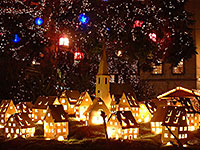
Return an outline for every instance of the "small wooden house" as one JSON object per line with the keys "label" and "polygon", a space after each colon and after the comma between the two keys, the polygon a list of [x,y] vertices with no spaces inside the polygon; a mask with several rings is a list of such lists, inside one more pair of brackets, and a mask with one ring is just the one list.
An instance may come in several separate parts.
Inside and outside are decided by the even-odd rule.
{"label": "small wooden house", "polygon": [[32,109],[33,105],[32,102],[19,102],[16,106],[17,112],[20,113],[27,113],[30,119],[31,117],[32,119]]}
{"label": "small wooden house", "polygon": [[36,101],[32,108],[32,120],[37,123],[39,124],[43,124],[44,117],[47,111],[48,106],[51,105],[59,105],[60,103],[58,99],[58,97],[54,96],[39,96]]}
{"label": "small wooden house", "polygon": [[76,114],[75,114],[77,119],[79,120],[86,121],[86,117],[83,115],[84,113],[92,103],[92,100],[89,94],[87,93],[89,92],[82,92],[80,96],[76,105],[75,104],[75,108]]}
{"label": "small wooden house", "polygon": [[17,113],[17,112],[16,108],[12,100],[2,100],[0,106],[0,128],[3,128],[5,124],[8,119],[12,114]]}
{"label": "small wooden house", "polygon": [[86,117],[86,125],[99,125],[103,124],[103,119],[101,115],[101,111],[105,112],[105,114],[107,117],[107,119],[110,115],[111,114],[109,110],[102,99],[98,97],[96,97],[93,101],[93,102],[84,113],[84,114]]}
{"label": "small wooden house", "polygon": [[25,138],[29,137],[33,137],[35,132],[35,127],[31,119],[29,118],[27,113],[14,113],[16,114],[12,114],[9,118],[5,126],[5,134],[7,138],[14,138],[21,137]]}
{"label": "small wooden house", "polygon": [[139,134],[139,126],[136,121],[131,111],[117,111],[117,112],[112,114],[109,119],[107,123],[107,128],[108,136],[109,138],[118,139],[127,139],[131,140],[137,138]]}
{"label": "small wooden house", "polygon": [[167,126],[180,141],[181,143],[185,143],[187,141],[188,135],[188,130],[187,117],[185,107],[167,107],[167,113],[162,124],[163,126],[161,140],[163,144],[167,144],[168,142],[172,142],[176,144],[177,144],[177,140],[175,138],[169,131],[167,128]]}
{"label": "small wooden house", "polygon": [[68,137],[69,131],[68,116],[67,114],[64,110],[62,105],[50,105],[47,110],[47,112],[44,119],[44,137],[51,139],[62,140],[66,139]]}
{"label": "small wooden house", "polygon": [[75,113],[75,106],[77,103],[80,96],[80,92],[76,90],[65,90],[61,95],[59,101],[60,99],[60,102],[63,106],[65,111],[70,115],[74,115]]}
{"label": "small wooden house", "polygon": [[134,117],[138,117],[139,115],[139,105],[135,98],[135,95],[133,93],[129,93],[127,94],[123,93],[121,98],[118,104],[118,111],[130,111],[132,112]]}
{"label": "small wooden house", "polygon": [[193,131],[199,129],[199,121],[200,117],[199,119],[199,114],[195,113],[188,113],[187,111],[187,115],[188,123],[187,121],[188,125],[188,131]]}
{"label": "small wooden house", "polygon": [[174,136],[169,132],[168,127],[178,139],[182,141],[185,141],[187,138],[188,131],[187,116],[186,112],[185,107],[167,106],[165,107],[159,107],[155,113],[154,114],[151,120],[151,131],[156,134],[161,134],[161,139],[163,144],[166,144],[171,141],[175,143],[177,142]]}

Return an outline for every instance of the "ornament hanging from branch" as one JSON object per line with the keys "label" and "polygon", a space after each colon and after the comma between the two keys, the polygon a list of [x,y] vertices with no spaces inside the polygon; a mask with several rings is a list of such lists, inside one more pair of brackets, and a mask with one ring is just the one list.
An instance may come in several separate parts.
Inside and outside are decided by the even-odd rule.
{"label": "ornament hanging from branch", "polygon": [[35,20],[35,24],[39,26],[43,24],[43,19],[39,17],[38,16]]}
{"label": "ornament hanging from branch", "polygon": [[154,33],[149,33],[149,35],[148,35],[150,39],[154,42],[158,41],[157,40],[157,35]]}
{"label": "ornament hanging from branch", "polygon": [[82,14],[84,13],[80,14],[79,19],[80,23],[83,24],[87,24],[89,22],[90,18],[84,14]]}
{"label": "ornament hanging from branch", "polygon": [[138,27],[142,27],[143,21],[137,20],[134,22],[133,28]]}
{"label": "ornament hanging from branch", "polygon": [[15,38],[11,40],[15,43],[18,43],[20,40],[19,36],[17,35],[19,34],[15,34],[14,37]]}
{"label": "ornament hanging from branch", "polygon": [[80,60],[84,59],[84,53],[79,51],[75,51],[77,52],[74,52],[74,60]]}

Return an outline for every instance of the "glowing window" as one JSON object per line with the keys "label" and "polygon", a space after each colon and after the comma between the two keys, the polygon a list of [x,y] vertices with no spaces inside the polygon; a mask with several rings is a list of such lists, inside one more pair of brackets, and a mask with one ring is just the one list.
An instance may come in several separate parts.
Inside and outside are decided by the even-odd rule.
{"label": "glowing window", "polygon": [[11,121],[13,121],[13,118],[11,118]]}
{"label": "glowing window", "polygon": [[61,131],[61,129],[56,130],[58,131],[59,134]]}
{"label": "glowing window", "polygon": [[182,136],[180,135],[182,134],[179,134],[179,138],[180,140]]}
{"label": "glowing window", "polygon": [[184,72],[184,63],[183,58],[178,64],[178,65],[173,67],[173,71],[172,69],[173,74],[183,74]]}
{"label": "glowing window", "polygon": [[127,129],[126,130],[125,128],[124,133],[127,133]]}
{"label": "glowing window", "polygon": [[16,129],[16,133],[19,134],[19,129]]}
{"label": "glowing window", "polygon": [[8,128],[5,128],[6,132],[7,134],[8,132]]}
{"label": "glowing window", "polygon": [[88,101],[88,98],[86,98],[86,101]]}
{"label": "glowing window", "polygon": [[35,108],[35,112],[38,112],[37,108],[36,110]]}
{"label": "glowing window", "polygon": [[175,127],[171,127],[171,130],[174,131],[175,131]]}
{"label": "glowing window", "polygon": [[66,132],[66,128],[63,128],[63,132]]}
{"label": "glowing window", "polygon": [[115,116],[113,114],[112,119],[115,120]]}
{"label": "glowing window", "polygon": [[180,131],[183,131],[183,127],[180,127]]}
{"label": "glowing window", "polygon": [[16,125],[17,124],[13,123],[13,127],[16,127]]}
{"label": "glowing window", "polygon": [[125,99],[123,99],[123,103],[125,103]]}
{"label": "glowing window", "polygon": [[163,66],[163,65],[161,61],[156,62],[158,63],[152,63],[152,67],[153,71],[152,69],[152,74],[158,75],[163,73],[163,68],[162,70]]}
{"label": "glowing window", "polygon": [[168,133],[164,133],[164,137],[167,138],[168,138]]}
{"label": "glowing window", "polygon": [[170,138],[174,139],[173,138],[175,137],[171,134]]}
{"label": "glowing window", "polygon": [[67,105],[64,105],[64,110],[67,110]]}
{"label": "glowing window", "polygon": [[14,129],[12,127],[11,129],[11,133],[14,133]]}
{"label": "glowing window", "polygon": [[187,127],[184,127],[184,131],[187,131]]}
{"label": "glowing window", "polygon": [[48,113],[48,117],[50,117],[50,113]]}
{"label": "glowing window", "polygon": [[7,124],[10,126],[11,126],[11,123]]}
{"label": "glowing window", "polygon": [[54,123],[50,122],[50,126],[53,126],[53,124]]}
{"label": "glowing window", "polygon": [[62,103],[65,103],[65,99],[62,99]]}
{"label": "glowing window", "polygon": [[115,122],[115,126],[117,126],[117,122]]}
{"label": "glowing window", "polygon": [[110,121],[110,125],[113,125],[113,123],[114,122]]}

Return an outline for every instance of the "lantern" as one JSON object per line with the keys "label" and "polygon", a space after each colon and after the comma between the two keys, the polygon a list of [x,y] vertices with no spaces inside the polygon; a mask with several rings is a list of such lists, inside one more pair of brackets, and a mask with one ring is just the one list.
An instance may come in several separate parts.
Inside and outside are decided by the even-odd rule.
{"label": "lantern", "polygon": [[69,38],[65,37],[61,37],[59,40],[59,46],[69,46]]}
{"label": "lantern", "polygon": [[84,14],[80,14],[79,19],[80,23],[85,24],[87,24],[90,18]]}
{"label": "lantern", "polygon": [[74,60],[82,60],[84,58],[84,54],[85,53],[81,52],[78,51],[74,53]]}
{"label": "lantern", "polygon": [[43,19],[38,17],[35,19],[35,24],[40,26],[41,25],[43,24]]}

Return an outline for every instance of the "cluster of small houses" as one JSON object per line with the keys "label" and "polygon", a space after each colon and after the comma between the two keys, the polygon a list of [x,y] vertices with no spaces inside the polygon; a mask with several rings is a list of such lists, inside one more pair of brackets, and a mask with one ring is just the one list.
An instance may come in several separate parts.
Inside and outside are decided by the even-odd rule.
{"label": "cluster of small houses", "polygon": [[[76,120],[84,122],[86,126],[102,125],[104,122],[102,115],[102,110],[106,116],[106,122],[108,137],[112,139],[118,139],[129,140],[136,139],[139,135],[139,127],[140,123],[150,122],[151,128],[151,132],[154,134],[161,134],[161,141],[166,145],[169,141],[176,143],[177,141],[174,136],[174,135],[181,141],[186,141],[188,137],[188,131],[193,131],[199,128],[199,115],[190,110],[191,107],[198,104],[196,97],[200,97],[199,93],[180,87],[178,87],[165,93],[150,101],[140,102],[136,99],[135,93],[131,91],[129,87],[122,85],[109,83],[110,77],[107,70],[107,65],[105,51],[104,52],[100,62],[96,83],[96,97],[92,97],[86,92],[81,93],[76,90],[65,90],[59,97],[55,96],[39,96],[33,105],[31,102],[20,102],[15,105],[12,100],[2,100],[0,106],[0,127],[5,129],[5,137],[10,138],[23,137],[25,138],[34,136],[35,132],[35,124],[42,124],[44,128],[44,137],[48,139],[53,139],[62,140],[67,139],[69,132],[69,116],[73,116]],[[192,103],[186,104],[180,101],[180,98],[190,99]]]}

